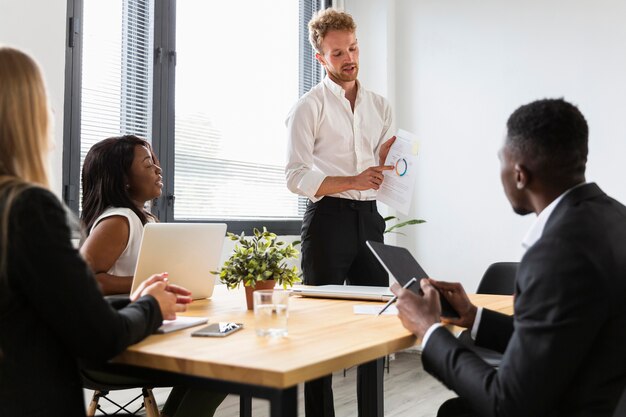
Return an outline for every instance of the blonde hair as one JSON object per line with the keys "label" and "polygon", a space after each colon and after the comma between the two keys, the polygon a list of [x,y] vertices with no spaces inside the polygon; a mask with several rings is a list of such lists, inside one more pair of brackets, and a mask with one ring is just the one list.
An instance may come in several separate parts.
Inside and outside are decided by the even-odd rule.
{"label": "blonde hair", "polygon": [[327,8],[319,11],[314,15],[308,24],[309,32],[309,40],[314,49],[321,54],[323,53],[321,45],[324,38],[328,32],[333,30],[355,32],[356,30],[356,24],[351,15],[347,13],[334,8]]}
{"label": "blonde hair", "polygon": [[12,205],[22,191],[32,185],[48,188],[47,156],[50,145],[49,130],[49,111],[47,95],[42,76],[38,66],[33,59],[21,51],[7,47],[0,47],[0,249],[0,278],[5,274],[9,226],[9,213]]}

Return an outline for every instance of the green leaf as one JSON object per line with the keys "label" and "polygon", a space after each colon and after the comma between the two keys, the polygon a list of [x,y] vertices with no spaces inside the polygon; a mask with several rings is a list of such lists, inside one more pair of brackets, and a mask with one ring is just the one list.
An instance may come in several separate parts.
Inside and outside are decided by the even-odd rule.
{"label": "green leaf", "polygon": [[390,220],[398,218],[395,216],[388,216],[384,218],[385,223],[386,222]]}
{"label": "green leaf", "polygon": [[389,233],[396,234],[404,236],[406,236],[406,234],[398,231],[386,231],[383,233]]}
{"label": "green leaf", "polygon": [[425,221],[420,219],[413,219],[399,223],[396,224],[388,228],[384,233],[389,233],[396,229],[407,226],[408,225],[413,225],[418,224],[425,223]]}

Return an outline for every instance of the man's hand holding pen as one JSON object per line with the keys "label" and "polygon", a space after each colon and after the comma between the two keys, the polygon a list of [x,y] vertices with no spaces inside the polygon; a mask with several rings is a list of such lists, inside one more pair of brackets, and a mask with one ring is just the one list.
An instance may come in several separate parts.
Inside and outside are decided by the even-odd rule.
{"label": "man's hand holding pen", "polygon": [[398,316],[405,328],[415,334],[418,338],[422,338],[425,332],[434,324],[440,322],[441,308],[438,290],[431,284],[427,278],[422,278],[420,284],[423,295],[421,296],[408,289],[402,288],[399,284],[395,283],[391,286],[391,290],[397,297],[397,301],[396,306],[398,310]]}
{"label": "man's hand holding pen", "polygon": [[[394,295],[382,308],[378,313],[377,315],[379,316],[385,311],[398,299],[398,295]],[[403,289],[407,289],[417,282],[417,278],[413,277],[403,286],[402,287]]]}

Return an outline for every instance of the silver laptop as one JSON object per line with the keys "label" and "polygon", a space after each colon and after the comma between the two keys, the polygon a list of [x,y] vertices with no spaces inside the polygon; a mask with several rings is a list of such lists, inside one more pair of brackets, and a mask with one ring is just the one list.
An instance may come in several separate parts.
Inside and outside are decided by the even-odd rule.
{"label": "silver laptop", "polygon": [[154,274],[168,272],[170,282],[186,288],[192,292],[193,299],[209,298],[212,294],[216,277],[211,271],[216,271],[220,260],[227,226],[222,223],[147,223],[144,230],[132,286],[131,293],[137,288],[142,281]]}
{"label": "silver laptop", "polygon": [[339,285],[303,286],[295,286],[291,289],[293,294],[309,297],[327,298],[348,299],[374,301],[386,301],[392,298],[393,294],[388,287],[368,286]]}

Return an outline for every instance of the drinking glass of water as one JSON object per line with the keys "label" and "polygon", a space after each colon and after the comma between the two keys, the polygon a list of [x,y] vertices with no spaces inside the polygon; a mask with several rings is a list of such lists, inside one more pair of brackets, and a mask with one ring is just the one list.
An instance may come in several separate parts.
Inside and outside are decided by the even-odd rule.
{"label": "drinking glass of water", "polygon": [[282,337],[287,335],[288,306],[289,296],[289,292],[284,290],[275,289],[273,290],[258,290],[253,292],[255,323],[256,332],[258,336]]}

